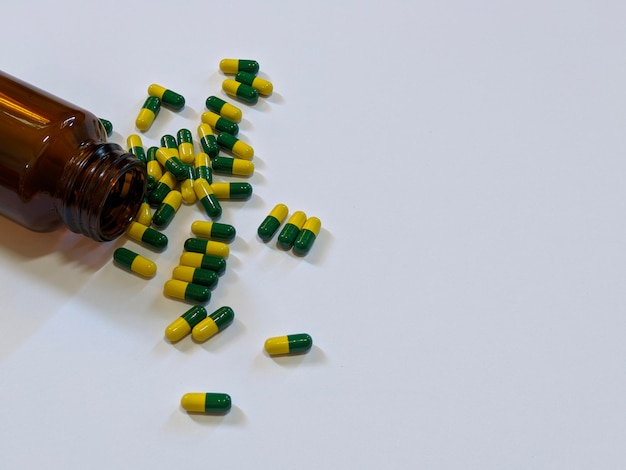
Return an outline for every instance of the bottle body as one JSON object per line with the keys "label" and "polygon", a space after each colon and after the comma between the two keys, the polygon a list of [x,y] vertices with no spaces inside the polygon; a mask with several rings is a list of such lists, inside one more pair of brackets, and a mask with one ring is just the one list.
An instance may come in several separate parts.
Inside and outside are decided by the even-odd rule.
{"label": "bottle body", "polygon": [[0,213],[28,228],[38,231],[50,231],[65,225],[71,230],[101,241],[112,240],[122,233],[140,206],[146,186],[145,166],[133,156],[124,152],[118,145],[106,142],[106,132],[97,118],[91,113],[23,82],[0,71]]}

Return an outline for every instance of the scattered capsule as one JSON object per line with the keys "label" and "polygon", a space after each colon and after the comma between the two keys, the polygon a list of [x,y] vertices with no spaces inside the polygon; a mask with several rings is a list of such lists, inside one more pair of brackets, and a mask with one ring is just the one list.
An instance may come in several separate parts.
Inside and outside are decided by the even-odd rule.
{"label": "scattered capsule", "polygon": [[288,214],[288,207],[284,204],[280,203],[275,206],[269,214],[259,226],[257,232],[260,238],[265,242],[269,241],[274,235],[286,218]]}
{"label": "scattered capsule", "polygon": [[178,157],[178,151],[177,149],[161,147],[156,152],[156,159],[161,165],[175,176],[178,181],[187,178],[187,170]]}
{"label": "scattered capsule", "polygon": [[214,312],[194,326],[192,330],[192,336],[195,341],[202,342],[207,340],[232,323],[234,319],[234,311],[229,306],[224,306]]}
{"label": "scattered capsule", "polygon": [[145,163],[147,162],[147,158],[140,135],[134,134],[130,134],[127,139],[127,145],[129,152],[136,156],[139,160]]}
{"label": "scattered capsule", "polygon": [[177,111],[182,109],[185,105],[185,99],[182,95],[157,84],[151,84],[148,88],[148,94],[155,97],[159,98],[162,102],[166,106]]}
{"label": "scattered capsule", "polygon": [[209,155],[203,152],[196,153],[195,162],[195,179],[204,179],[211,184],[212,182],[212,170],[210,166],[210,162]]}
{"label": "scattered capsule", "polygon": [[126,231],[127,236],[132,239],[160,250],[164,250],[167,246],[168,242],[167,236],[147,226],[133,220],[129,225]]}
{"label": "scattered capsule", "polygon": [[203,150],[209,157],[213,158],[218,155],[219,151],[219,146],[217,145],[216,138],[212,128],[209,124],[203,123],[198,126],[198,135],[200,139],[200,143]]}
{"label": "scattered capsule", "polygon": [[167,195],[175,188],[177,184],[177,180],[171,172],[166,171],[156,184],[154,188],[150,193],[148,197],[150,203],[154,205],[158,205],[162,203]]}
{"label": "scattered capsule", "polygon": [[193,188],[198,199],[204,208],[208,216],[212,218],[219,218],[222,213],[222,208],[219,202],[213,193],[211,186],[205,179],[196,179],[193,183]]}
{"label": "scattered capsule", "polygon": [[191,229],[192,233],[198,237],[216,240],[224,242],[231,242],[236,236],[236,229],[231,225],[222,223],[205,221],[198,221],[200,220],[192,222]]}
{"label": "scattered capsule", "polygon": [[178,299],[192,302],[205,303],[209,301],[212,293],[208,287],[174,279],[169,279],[164,286],[164,292],[166,296]]}
{"label": "scattered capsule", "polygon": [[270,338],[265,341],[264,347],[267,353],[273,356],[278,355],[297,354],[306,353],[311,349],[313,342],[311,336],[305,333],[288,335]]}
{"label": "scattered capsule", "polygon": [[206,100],[205,104],[208,109],[214,112],[219,114],[223,117],[237,123],[241,122],[242,116],[242,111],[237,107],[215,96],[209,96]]}
{"label": "scattered capsule", "polygon": [[190,165],[186,165],[188,172],[188,178],[182,181],[180,185],[180,189],[182,196],[183,201],[187,204],[192,204],[197,201],[196,193],[193,186],[194,180],[194,168]]}
{"label": "scattered capsule", "polygon": [[269,81],[262,78],[258,77],[253,74],[246,72],[241,71],[236,74],[235,79],[236,81],[250,86],[259,92],[258,93],[264,96],[268,96],[272,94],[273,90],[273,84]]}
{"label": "scattered capsule", "polygon": [[113,130],[113,126],[111,122],[111,121],[102,118],[98,118],[103,127],[108,138],[112,135]]}
{"label": "scattered capsule", "polygon": [[306,214],[301,211],[296,211],[289,219],[287,223],[278,236],[278,245],[286,250],[292,247],[302,228],[306,220]]}
{"label": "scattered capsule", "polygon": [[181,256],[179,261],[180,265],[193,267],[210,270],[216,272],[219,276],[225,272],[226,264],[226,260],[220,257],[191,252],[184,252]]}
{"label": "scattered capsule", "polygon": [[152,278],[156,274],[157,268],[156,264],[152,261],[128,249],[122,247],[115,250],[113,257],[117,263],[135,273],[147,278]]}
{"label": "scattered capsule", "polygon": [[215,130],[228,133],[232,135],[237,135],[239,128],[237,124],[227,119],[220,116],[220,115],[210,111],[205,111],[201,116],[202,122],[211,126]]}
{"label": "scattered capsule", "polygon": [[205,308],[201,306],[193,306],[170,324],[165,331],[165,337],[172,343],[179,341],[189,334],[195,326],[203,320],[207,318],[207,312]]}
{"label": "scattered capsule", "polygon": [[219,278],[217,273],[210,270],[181,265],[173,269],[172,278],[175,279],[208,287],[208,288],[212,288],[216,286]]}
{"label": "scattered capsule", "polygon": [[294,243],[293,248],[295,254],[302,256],[306,255],[310,250],[321,228],[321,221],[316,217],[311,217],[306,220]]}
{"label": "scattered capsule", "polygon": [[193,164],[195,159],[195,155],[193,144],[192,136],[191,132],[187,129],[180,129],[177,133],[177,142],[178,146],[179,158],[183,163]]}
{"label": "scattered capsule", "polygon": [[151,224],[152,218],[152,214],[148,200],[145,196],[143,201],[134,219],[138,223],[148,226]]}
{"label": "scattered capsule", "polygon": [[149,96],[144,103],[135,122],[136,126],[140,131],[144,132],[148,130],[154,121],[158,114],[160,110],[161,102],[159,98],[151,96]]}
{"label": "scattered capsule", "polygon": [[178,209],[179,209],[182,201],[182,196],[180,192],[176,190],[172,190],[167,195],[154,214],[152,224],[159,228],[165,228],[170,223]]}
{"label": "scattered capsule", "polygon": [[235,59],[229,58],[225,58],[220,61],[219,67],[222,72],[226,74],[235,74],[240,71],[244,71],[255,74],[259,72],[259,65],[257,61],[253,60]]}
{"label": "scattered capsule", "polygon": [[153,188],[163,175],[163,169],[160,164],[156,159],[156,151],[159,149],[156,147],[150,147],[147,152],[146,155],[147,162],[146,163],[148,178],[148,186],[151,190]]}
{"label": "scattered capsule", "polygon": [[181,399],[181,406],[185,411],[195,413],[200,413],[223,414],[228,412],[231,408],[231,398],[228,394],[222,393],[186,393]]}
{"label": "scattered capsule", "polygon": [[234,156],[247,160],[251,160],[254,155],[254,151],[253,147],[230,134],[226,133],[221,133],[217,135],[216,141],[218,145],[231,151]]}
{"label": "scattered capsule", "polygon": [[229,248],[227,244],[222,242],[197,238],[188,238],[184,244],[184,249],[189,252],[200,253],[206,255],[214,256],[226,259],[229,254]]}
{"label": "scattered capsule", "polygon": [[252,187],[249,183],[233,182],[217,182],[211,184],[211,186],[215,195],[218,199],[227,199],[244,200],[250,198],[253,191]]}
{"label": "scattered capsule", "polygon": [[254,165],[252,162],[238,158],[235,158],[218,156],[214,158],[212,165],[213,172],[231,175],[244,176],[249,176],[253,174],[254,170]]}
{"label": "scattered capsule", "polygon": [[222,84],[222,88],[226,93],[232,97],[237,98],[251,104],[256,104],[258,100],[259,94],[257,90],[248,85],[246,85],[231,79],[225,79]]}

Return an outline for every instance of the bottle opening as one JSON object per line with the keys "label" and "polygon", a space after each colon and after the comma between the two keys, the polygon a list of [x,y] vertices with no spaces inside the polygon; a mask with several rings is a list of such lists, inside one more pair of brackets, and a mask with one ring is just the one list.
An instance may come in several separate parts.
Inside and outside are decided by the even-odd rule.
{"label": "bottle opening", "polygon": [[105,197],[101,212],[99,224],[102,238],[106,240],[111,240],[117,238],[125,229],[138,211],[144,196],[145,188],[144,180],[145,178],[139,168],[131,168],[119,176],[113,184],[109,193]]}

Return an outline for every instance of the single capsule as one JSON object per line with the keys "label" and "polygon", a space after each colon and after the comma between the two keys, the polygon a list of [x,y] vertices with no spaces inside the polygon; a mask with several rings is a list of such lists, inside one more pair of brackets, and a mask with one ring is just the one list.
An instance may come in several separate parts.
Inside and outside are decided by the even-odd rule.
{"label": "single capsule", "polygon": [[148,94],[155,97],[159,98],[162,102],[166,106],[177,111],[182,109],[185,105],[185,99],[182,95],[157,84],[151,84],[148,88]]}
{"label": "single capsule", "polygon": [[167,247],[168,241],[167,236],[149,227],[138,222],[132,221],[126,230],[127,236],[132,239],[139,242],[150,246],[159,250],[163,250]]}
{"label": "single capsule", "polygon": [[201,303],[206,303],[210,300],[211,292],[208,287],[175,279],[167,280],[164,286],[164,292],[166,296],[187,301]]}
{"label": "single capsule", "polygon": [[255,74],[259,72],[259,65],[257,61],[253,60],[235,59],[229,58],[225,58],[220,61],[219,67],[221,71],[225,74],[235,74],[240,71],[244,71]]}
{"label": "single capsule", "polygon": [[195,155],[192,136],[191,132],[187,129],[180,129],[177,133],[177,139],[178,146],[179,158],[183,163],[192,164],[194,163]]}
{"label": "single capsule", "polygon": [[192,336],[195,341],[202,342],[207,340],[232,323],[234,319],[234,311],[229,306],[224,306],[214,312],[193,327],[192,332]]}
{"label": "single capsule", "polygon": [[144,132],[148,130],[156,118],[160,110],[161,102],[159,98],[151,96],[149,96],[144,103],[135,122],[136,126],[140,131]]}
{"label": "single capsule", "polygon": [[213,172],[231,175],[244,176],[249,176],[253,174],[254,170],[254,163],[238,158],[234,158],[218,156],[213,161],[212,166]]}
{"label": "single capsule", "polygon": [[267,353],[272,356],[278,355],[297,354],[307,353],[311,348],[313,343],[311,336],[305,333],[288,335],[270,338],[265,341],[264,347]]}
{"label": "single capsule", "polygon": [[269,241],[274,235],[286,218],[288,214],[288,207],[284,204],[280,203],[275,206],[269,214],[259,226],[257,232],[260,238],[265,242]]}
{"label": "single capsule", "polygon": [[147,159],[143,144],[140,136],[136,134],[130,134],[127,139],[127,145],[130,153],[136,156],[141,162],[147,163]]}
{"label": "single capsule", "polygon": [[248,85],[246,85],[231,79],[225,79],[222,84],[222,88],[226,93],[232,97],[237,98],[248,103],[252,104],[256,104],[258,101],[259,94],[257,90]]}
{"label": "single capsule", "polygon": [[103,127],[108,138],[112,135],[113,130],[113,126],[111,122],[111,121],[102,118],[98,118]]}
{"label": "single capsule", "polygon": [[148,198],[151,204],[156,205],[160,205],[164,200],[167,195],[175,188],[177,184],[177,180],[171,172],[166,171],[156,184],[153,190],[149,194]]}
{"label": "single capsule", "polygon": [[134,219],[138,223],[148,226],[150,226],[152,219],[152,214],[148,200],[145,196],[143,201]]}
{"label": "single capsule", "polygon": [[196,153],[195,162],[195,179],[204,179],[211,184],[212,182],[212,170],[210,166],[210,162],[209,155],[203,152]]}
{"label": "single capsule", "polygon": [[259,92],[258,93],[264,96],[268,96],[272,94],[273,90],[273,84],[269,81],[262,78],[258,77],[253,74],[246,72],[241,71],[236,74],[235,79],[236,81],[250,86]]}
{"label": "single capsule", "polygon": [[253,191],[252,187],[249,183],[233,182],[217,182],[211,184],[211,186],[215,195],[218,199],[225,199],[244,200],[250,198]]}
{"label": "single capsule", "polygon": [[195,326],[203,320],[207,318],[207,312],[205,308],[201,306],[193,306],[170,324],[165,331],[165,337],[172,343],[179,341],[189,334]]}
{"label": "single capsule", "polygon": [[321,228],[321,221],[316,217],[311,217],[306,220],[294,243],[293,248],[294,253],[301,256],[306,255],[310,250]]}
{"label": "single capsule", "polygon": [[180,265],[210,270],[216,272],[219,276],[225,272],[226,264],[225,259],[216,256],[204,255],[200,253],[188,252],[184,252],[181,256],[179,261]]}
{"label": "single capsule", "polygon": [[221,133],[217,135],[216,141],[219,146],[227,149],[231,151],[234,156],[247,160],[251,160],[254,155],[254,151],[253,147],[230,134],[226,133]]}
{"label": "single capsule", "polygon": [[119,248],[115,250],[113,257],[115,261],[120,265],[135,273],[147,278],[152,278],[156,274],[157,268],[156,264],[152,261],[126,248]]}
{"label": "single capsule", "polygon": [[222,213],[222,208],[219,202],[213,193],[210,184],[204,179],[196,179],[193,183],[193,188],[198,199],[204,208],[208,216],[212,218],[219,218]]}
{"label": "single capsule", "polygon": [[182,202],[182,196],[180,192],[176,190],[172,190],[167,195],[159,207],[154,213],[152,223],[159,228],[165,228],[170,223],[178,209],[179,209]]}
{"label": "single capsule", "polygon": [[242,111],[237,107],[215,96],[209,96],[206,100],[205,104],[208,109],[214,112],[219,114],[223,117],[231,121],[238,123],[242,120]]}
{"label": "single capsule", "polygon": [[187,178],[187,171],[183,164],[178,157],[178,151],[177,149],[161,147],[156,152],[156,159],[161,165],[175,176],[178,181]]}
{"label": "single capsule", "polygon": [[209,124],[203,123],[198,126],[197,132],[200,139],[200,143],[203,150],[209,157],[213,158],[219,154],[219,148],[212,128]]}
{"label": "single capsule", "polygon": [[186,393],[181,399],[181,406],[185,411],[195,413],[226,414],[231,408],[231,398],[228,394],[222,393]]}
{"label": "single capsule", "polygon": [[205,111],[201,116],[202,122],[211,126],[215,130],[228,133],[232,135],[237,135],[239,128],[237,124],[217,114],[210,111]]}
{"label": "single capsule", "polygon": [[188,178],[182,181],[180,185],[180,189],[182,196],[183,201],[187,204],[192,204],[197,201],[197,199],[193,184],[194,184],[194,168],[190,165],[184,164],[187,168],[188,172]]}
{"label": "single capsule", "polygon": [[205,221],[198,221],[200,220],[192,222],[191,229],[192,233],[198,237],[216,240],[228,243],[232,241],[236,236],[236,229],[231,225],[222,223]]}
{"label": "single capsule", "polygon": [[290,249],[298,236],[306,220],[306,214],[301,211],[296,211],[289,219],[287,223],[278,236],[278,245],[286,250]]}
{"label": "single capsule", "polygon": [[173,269],[172,278],[175,279],[208,287],[208,288],[212,288],[216,286],[219,278],[217,273],[213,271],[204,269],[181,265]]}
{"label": "single capsule", "polygon": [[206,255],[214,256],[226,259],[229,254],[229,249],[228,245],[222,242],[197,238],[188,238],[184,244],[184,249],[189,252],[200,253]]}
{"label": "single capsule", "polygon": [[146,155],[147,162],[146,163],[148,178],[148,186],[151,190],[153,188],[163,175],[163,169],[160,164],[156,159],[156,151],[159,149],[156,147],[150,147],[147,152]]}

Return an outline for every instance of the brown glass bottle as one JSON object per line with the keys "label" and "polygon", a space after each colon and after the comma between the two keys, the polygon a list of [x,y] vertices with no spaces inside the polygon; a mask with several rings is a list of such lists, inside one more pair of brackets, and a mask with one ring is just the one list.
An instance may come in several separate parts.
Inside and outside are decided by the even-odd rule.
{"label": "brown glass bottle", "polygon": [[50,231],[65,225],[74,232],[81,233],[98,241],[112,240],[122,234],[138,210],[145,192],[147,179],[145,165],[131,154],[125,153],[119,145],[106,142],[106,134],[100,122],[93,114],[0,71],[0,213],[28,228],[37,231]]}

